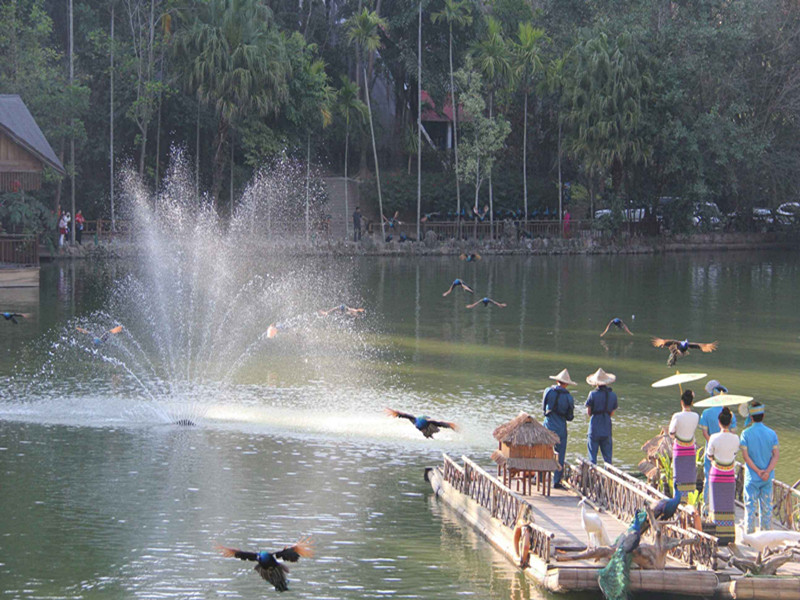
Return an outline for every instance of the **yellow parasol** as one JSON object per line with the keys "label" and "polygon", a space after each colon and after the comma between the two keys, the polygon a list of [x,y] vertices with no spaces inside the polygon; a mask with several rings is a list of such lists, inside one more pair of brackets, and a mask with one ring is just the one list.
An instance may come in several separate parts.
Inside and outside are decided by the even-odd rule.
{"label": "yellow parasol", "polygon": [[651,387],[655,388],[666,387],[674,385],[678,385],[689,382],[701,379],[708,375],[704,373],[676,373],[676,374],[657,381],[652,383]]}
{"label": "yellow parasol", "polygon": [[722,393],[717,395],[710,397],[695,403],[694,406],[701,408],[723,406],[729,406],[743,404],[747,403],[753,400],[753,397]]}

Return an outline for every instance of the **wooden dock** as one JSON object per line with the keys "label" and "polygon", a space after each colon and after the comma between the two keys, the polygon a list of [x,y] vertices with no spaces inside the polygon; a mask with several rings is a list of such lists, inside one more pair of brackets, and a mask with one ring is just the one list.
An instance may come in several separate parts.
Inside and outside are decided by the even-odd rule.
{"label": "wooden dock", "polygon": [[[558,593],[599,590],[596,577],[601,564],[587,560],[559,562],[558,555],[563,552],[582,550],[588,543],[583,530],[578,502],[585,495],[594,505],[609,508],[599,513],[612,540],[625,530],[635,511],[659,498],[660,493],[617,469],[605,469],[583,461],[566,467],[565,478],[570,490],[553,490],[551,495],[522,495],[505,486],[500,480],[466,457],[462,457],[462,466],[445,454],[443,465],[427,471],[426,476],[436,494],[514,563],[520,563],[513,541],[513,528],[521,507],[527,507],[532,518],[533,542],[528,567],[523,570],[537,584],[549,591]],[[666,525],[663,530],[665,537],[696,538],[697,543],[673,550],[664,569],[631,569],[631,587],[632,591],[751,600],[800,600],[800,577],[791,569],[788,577],[744,577],[741,572],[720,562],[716,538],[688,526]]]}

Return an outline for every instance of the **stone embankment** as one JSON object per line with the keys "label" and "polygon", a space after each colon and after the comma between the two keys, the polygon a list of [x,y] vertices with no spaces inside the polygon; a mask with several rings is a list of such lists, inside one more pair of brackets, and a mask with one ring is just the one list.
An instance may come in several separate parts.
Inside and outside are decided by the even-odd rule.
{"label": "stone embankment", "polygon": [[[348,256],[444,256],[473,252],[490,255],[582,255],[646,254],[681,252],[789,249],[800,248],[800,235],[783,233],[715,233],[654,237],[610,237],[538,238],[522,240],[501,239],[497,240],[438,240],[432,232],[420,243],[411,241],[380,243],[377,236],[366,236],[358,243],[342,240],[318,239],[307,242],[302,239],[283,238],[278,242],[265,241],[252,249],[255,254],[261,250],[297,254]],[[41,258],[123,258],[136,256],[141,253],[136,243],[120,238],[110,241],[66,247],[50,256],[45,252]]]}

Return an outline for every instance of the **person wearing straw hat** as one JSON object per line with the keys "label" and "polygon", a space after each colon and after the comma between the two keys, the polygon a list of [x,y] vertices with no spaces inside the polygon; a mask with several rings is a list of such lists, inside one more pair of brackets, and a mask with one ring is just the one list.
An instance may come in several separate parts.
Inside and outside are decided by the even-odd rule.
{"label": "person wearing straw hat", "polygon": [[[707,448],[710,437],[716,433],[720,432],[719,420],[718,419],[723,407],[721,406],[705,408],[700,417],[699,423]],[[705,391],[712,397],[719,394],[728,392],[727,388],[720,384],[719,380],[711,379],[705,386]],[[711,467],[711,461],[706,452],[704,458],[704,481],[705,511],[707,508],[708,495],[705,490],[709,490],[709,475]],[[737,423],[735,415],[732,415],[732,421],[730,427],[732,433],[736,433]]]}
{"label": "person wearing straw hat", "polygon": [[749,414],[754,424],[741,433],[740,444],[744,460],[747,466],[745,473],[744,484],[745,521],[748,534],[755,532],[756,518],[760,511],[759,523],[761,531],[771,530],[774,469],[779,458],[778,437],[775,431],[763,424],[765,409],[764,405],[754,401],[749,408]]}
{"label": "person wearing straw hat", "polygon": [[555,449],[558,455],[558,461],[561,469],[555,472],[553,487],[561,489],[565,486],[561,483],[565,461],[567,442],[567,422],[574,420],[574,399],[567,389],[567,385],[577,385],[571,379],[566,367],[558,375],[548,377],[557,383],[546,389],[543,395],[543,401],[544,427],[560,436],[560,440]]}
{"label": "person wearing straw hat", "polygon": [[601,367],[596,372],[586,377],[586,383],[597,388],[590,392],[585,403],[587,414],[590,418],[587,440],[587,445],[590,459],[593,465],[597,463],[597,454],[600,449],[605,463],[612,464],[613,449],[612,430],[612,423],[611,418],[618,407],[617,394],[608,386],[616,380],[616,376],[605,372]]}

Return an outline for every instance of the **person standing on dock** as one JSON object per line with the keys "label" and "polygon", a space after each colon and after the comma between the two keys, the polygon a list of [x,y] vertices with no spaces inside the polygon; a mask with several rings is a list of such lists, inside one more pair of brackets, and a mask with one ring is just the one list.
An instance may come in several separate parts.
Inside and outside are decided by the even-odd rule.
{"label": "person standing on dock", "polygon": [[697,480],[695,432],[699,423],[700,415],[692,410],[692,405],[694,398],[694,392],[688,388],[681,396],[681,411],[673,414],[668,430],[670,436],[673,440],[673,462],[674,488],[682,493],[684,500],[689,493],[695,491]]}
{"label": "person standing on dock", "polygon": [[744,479],[745,522],[748,534],[755,532],[756,518],[760,511],[759,523],[761,532],[771,529],[773,498],[773,489],[774,469],[779,458],[778,437],[775,431],[763,424],[765,406],[758,402],[753,402],[749,409],[750,418],[754,421],[752,426],[742,432],[740,442],[744,460],[747,466]]}
{"label": "person standing on dock", "polygon": [[587,414],[590,418],[587,443],[589,455],[592,464],[597,464],[597,454],[600,449],[605,463],[612,464],[613,453],[612,424],[611,418],[618,407],[618,401],[616,393],[608,386],[616,380],[616,376],[605,372],[601,367],[596,372],[586,377],[586,383],[597,388],[590,392],[585,403]]}
{"label": "person standing on dock", "polygon": [[[711,435],[720,432],[718,417],[722,410],[722,406],[706,408],[701,415],[699,422],[706,444],[706,449]],[[728,389],[721,385],[719,381],[711,379],[706,385],[705,389],[712,397],[721,393],[727,393]],[[707,451],[704,460],[704,486],[703,488],[707,507],[707,493],[704,491],[709,489],[709,476],[711,464]],[[734,434],[736,431],[737,424],[735,415],[733,415],[730,430]]]}
{"label": "person standing on dock", "polygon": [[567,385],[577,385],[571,378],[566,368],[555,376],[549,376],[549,378],[555,380],[556,384],[546,389],[543,395],[543,401],[544,427],[558,435],[560,440],[555,449],[558,455],[558,461],[561,469],[555,472],[553,487],[563,489],[562,479],[566,453],[567,441],[567,422],[574,420],[574,399],[567,389]]}
{"label": "person standing on dock", "polygon": [[734,522],[735,518],[735,491],[736,479],[734,467],[736,454],[739,449],[739,439],[737,435],[731,432],[732,414],[728,407],[723,407],[718,418],[720,430],[709,438],[705,454],[712,460],[712,465],[709,475],[709,486],[706,498],[709,508],[709,518],[715,522],[717,539],[722,547],[735,540]]}

